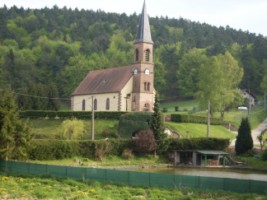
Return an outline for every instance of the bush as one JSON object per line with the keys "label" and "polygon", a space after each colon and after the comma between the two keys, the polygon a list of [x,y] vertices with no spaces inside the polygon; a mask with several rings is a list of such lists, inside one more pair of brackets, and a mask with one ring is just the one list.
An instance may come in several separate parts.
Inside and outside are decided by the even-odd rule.
{"label": "bush", "polygon": [[156,150],[157,144],[153,133],[152,130],[149,129],[145,131],[139,131],[136,135],[134,139],[133,138],[134,148],[135,152],[140,153],[142,153],[147,154],[145,153],[150,153]]}
{"label": "bush", "polygon": [[211,138],[193,138],[189,139],[166,139],[165,144],[166,151],[169,152],[176,150],[219,150],[223,150],[228,147],[230,143],[229,139]]}
{"label": "bush", "polygon": [[128,113],[124,115],[122,115],[119,122],[119,126],[118,131],[119,131],[119,135],[124,138],[130,138],[132,137],[134,132],[141,130],[146,130],[150,128],[152,113],[146,112],[131,112],[133,113]]}
{"label": "bush", "polygon": [[78,154],[78,143],[73,141],[53,140],[32,140],[30,143],[31,148],[29,150],[29,158],[33,160],[52,160],[59,159],[70,158]]}
{"label": "bush", "polygon": [[261,155],[262,160],[267,161],[267,149],[265,149],[262,153],[262,157]]}
{"label": "bush", "polygon": [[122,154],[123,150],[129,148],[133,148],[132,140],[118,139],[99,140],[91,141],[77,141],[55,140],[49,140],[44,139],[40,140],[32,140],[30,144],[31,148],[30,148],[28,153],[30,157],[30,159],[35,160],[51,160],[75,157],[93,158],[101,160],[107,155],[114,155],[119,156]]}
{"label": "bush", "polygon": [[250,124],[248,118],[243,118],[240,125],[238,130],[238,134],[236,138],[235,149],[236,153],[239,154],[243,154],[252,149],[253,147],[253,140],[251,134],[251,129]]}
{"label": "bush", "polygon": [[133,149],[127,149],[129,148],[125,149],[124,149],[121,156],[123,156],[121,157],[128,160],[133,158],[134,156],[132,150]]}

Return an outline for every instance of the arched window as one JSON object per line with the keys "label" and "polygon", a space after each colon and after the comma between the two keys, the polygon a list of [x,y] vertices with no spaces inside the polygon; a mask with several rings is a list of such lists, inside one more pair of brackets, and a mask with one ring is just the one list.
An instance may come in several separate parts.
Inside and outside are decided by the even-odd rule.
{"label": "arched window", "polygon": [[150,51],[151,50],[147,49],[145,51],[145,61],[148,61],[146,62],[150,61]]}
{"label": "arched window", "polygon": [[109,110],[110,108],[110,99],[108,97],[106,100],[106,110]]}
{"label": "arched window", "polygon": [[138,61],[139,59],[139,50],[137,48],[135,51],[135,61]]}
{"label": "arched window", "polygon": [[94,110],[97,110],[97,99],[94,99]]}
{"label": "arched window", "polygon": [[149,103],[145,103],[144,106],[144,111],[149,111],[150,107]]}
{"label": "arched window", "polygon": [[86,102],[83,98],[82,103],[82,111],[85,111],[86,106]]}
{"label": "arched window", "polygon": [[144,89],[146,92],[147,88],[147,82],[144,82]]}
{"label": "arched window", "polygon": [[150,83],[148,82],[144,82],[144,90],[146,91],[150,91]]}

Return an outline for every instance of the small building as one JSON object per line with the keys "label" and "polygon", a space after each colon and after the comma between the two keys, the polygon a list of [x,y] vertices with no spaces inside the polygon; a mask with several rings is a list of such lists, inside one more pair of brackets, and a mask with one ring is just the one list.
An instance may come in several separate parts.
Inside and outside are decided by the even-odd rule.
{"label": "small building", "polygon": [[178,151],[174,151],[174,165],[177,166],[183,166],[202,167],[208,167],[225,166],[228,160],[228,153],[222,151],[212,150],[176,150]]}
{"label": "small building", "polygon": [[250,106],[254,106],[256,103],[256,97],[248,90],[245,89],[241,90],[241,91],[244,98],[248,103]]}

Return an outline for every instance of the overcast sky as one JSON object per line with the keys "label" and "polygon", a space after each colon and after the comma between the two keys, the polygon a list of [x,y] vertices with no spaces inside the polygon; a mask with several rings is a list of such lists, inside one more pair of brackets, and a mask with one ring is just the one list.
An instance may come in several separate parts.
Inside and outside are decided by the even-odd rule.
{"label": "overcast sky", "polygon": [[[211,25],[220,26],[224,27],[228,25],[233,28],[239,30],[248,31],[252,33],[261,34],[267,37],[267,0],[146,0],[147,10],[151,17],[159,16],[167,16],[170,18],[185,18],[194,21],[203,23],[204,22]],[[45,6],[50,8],[56,5],[61,8],[65,6],[69,8],[88,9],[96,10],[99,9],[106,12],[125,13],[129,15],[135,12],[139,14],[141,11],[143,0],[0,0],[0,6],[6,5],[8,7],[15,5],[18,7],[31,8],[44,8]]]}

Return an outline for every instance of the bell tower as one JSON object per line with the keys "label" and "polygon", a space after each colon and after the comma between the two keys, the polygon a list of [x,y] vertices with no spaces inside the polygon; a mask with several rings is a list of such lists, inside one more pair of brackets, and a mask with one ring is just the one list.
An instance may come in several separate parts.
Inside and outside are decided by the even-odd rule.
{"label": "bell tower", "polygon": [[133,84],[132,111],[153,111],[154,97],[155,96],[154,91],[154,75],[153,52],[153,41],[152,41],[150,28],[149,19],[146,8],[146,4],[144,0],[142,11],[140,17],[139,24],[136,38],[134,42],[134,55],[133,64],[134,68],[133,75]]}

